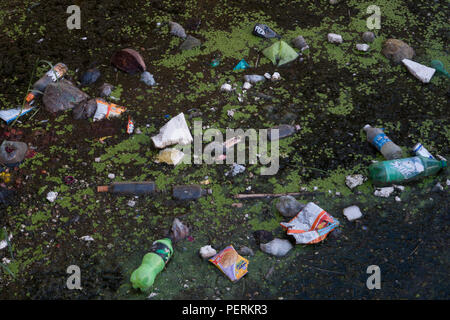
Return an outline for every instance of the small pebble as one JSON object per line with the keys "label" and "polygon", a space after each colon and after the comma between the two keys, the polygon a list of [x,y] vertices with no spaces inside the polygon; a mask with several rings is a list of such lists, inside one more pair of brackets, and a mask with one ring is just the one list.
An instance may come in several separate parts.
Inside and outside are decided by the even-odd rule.
{"label": "small pebble", "polygon": [[375,36],[373,32],[368,31],[363,33],[362,38],[366,43],[371,43],[375,40]]}

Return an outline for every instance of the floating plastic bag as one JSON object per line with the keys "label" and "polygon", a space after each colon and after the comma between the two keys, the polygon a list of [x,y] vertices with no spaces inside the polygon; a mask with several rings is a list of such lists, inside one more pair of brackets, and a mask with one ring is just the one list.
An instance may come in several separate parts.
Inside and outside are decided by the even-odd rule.
{"label": "floating plastic bag", "polygon": [[20,107],[18,108],[11,109],[5,110],[0,110],[0,118],[2,119],[8,124],[13,121],[17,118],[29,112],[35,108],[33,107],[27,108],[23,108],[22,113]]}
{"label": "floating plastic bag", "polygon": [[125,113],[126,109],[127,108],[119,106],[113,103],[109,103],[102,99],[96,99],[97,105],[97,109],[94,116],[94,121],[98,121],[101,120],[106,117],[108,119],[111,117],[115,117],[120,116],[124,111]]}
{"label": "floating plastic bag", "polygon": [[330,232],[339,226],[339,221],[334,218],[321,208],[310,201],[303,210],[298,213],[291,221],[280,224],[282,228],[286,230],[288,235],[292,235],[296,240],[296,244],[312,244],[320,242],[325,239]]}
{"label": "floating plastic bag", "polygon": [[190,132],[186,122],[184,114],[180,112],[180,114],[173,118],[162,127],[158,135],[152,137],[152,141],[153,141],[156,147],[161,149],[167,146],[175,144],[185,145],[189,144],[193,142],[193,138]]}
{"label": "floating plastic bag", "polygon": [[228,246],[212,258],[208,260],[211,262],[223,272],[231,281],[236,282],[246,274],[247,274],[249,261],[238,254],[232,245]]}
{"label": "floating plastic bag", "polygon": [[297,52],[285,42],[280,40],[276,42],[271,46],[263,50],[264,56],[271,60],[274,65],[280,66],[284,64],[288,63],[296,59],[298,56]]}
{"label": "floating plastic bag", "polygon": [[233,71],[234,69],[234,71],[246,69],[250,67],[248,63],[243,59],[234,67]]}
{"label": "floating plastic bag", "polygon": [[180,163],[183,158],[185,154],[182,152],[176,149],[170,148],[168,148],[161,151],[160,152],[155,161],[157,163],[166,163],[170,165],[174,165],[175,166]]}

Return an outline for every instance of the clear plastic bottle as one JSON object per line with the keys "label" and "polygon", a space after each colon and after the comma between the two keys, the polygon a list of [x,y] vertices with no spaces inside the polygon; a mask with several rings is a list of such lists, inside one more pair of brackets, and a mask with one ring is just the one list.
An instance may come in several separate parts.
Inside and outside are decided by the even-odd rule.
{"label": "clear plastic bottle", "polygon": [[202,189],[201,186],[197,185],[181,185],[179,186],[174,186],[173,189],[173,197],[178,200],[194,200],[199,199],[199,198],[207,193],[207,191]]}
{"label": "clear plastic bottle", "polygon": [[47,86],[51,83],[56,81],[64,76],[68,70],[67,66],[62,63],[58,63],[50,70],[40,79],[34,83],[32,91],[27,94],[26,101],[30,106],[34,99],[39,96],[43,94]]}
{"label": "clear plastic bottle", "polygon": [[152,194],[156,192],[156,183],[149,181],[147,182],[118,182],[114,183],[109,186],[98,186],[97,189],[98,192],[105,192],[125,194],[139,195],[144,194]]}
{"label": "clear plastic bottle", "polygon": [[367,134],[367,140],[379,150],[387,160],[390,160],[402,158],[403,153],[401,148],[389,139],[383,131],[382,129],[378,128],[373,128],[368,124],[362,128]]}

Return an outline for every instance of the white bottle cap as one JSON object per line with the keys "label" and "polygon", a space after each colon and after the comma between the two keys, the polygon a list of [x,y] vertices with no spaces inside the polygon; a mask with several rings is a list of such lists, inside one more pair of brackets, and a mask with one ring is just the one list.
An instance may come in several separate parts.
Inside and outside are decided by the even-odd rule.
{"label": "white bottle cap", "polygon": [[371,129],[371,125],[367,124],[362,128],[365,130],[369,129],[370,127]]}

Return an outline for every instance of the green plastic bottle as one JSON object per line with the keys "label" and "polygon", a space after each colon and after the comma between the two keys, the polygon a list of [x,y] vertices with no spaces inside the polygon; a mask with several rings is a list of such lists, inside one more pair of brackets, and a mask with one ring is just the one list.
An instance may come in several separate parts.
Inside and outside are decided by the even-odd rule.
{"label": "green plastic bottle", "polygon": [[144,255],[141,265],[131,274],[130,280],[132,284],[133,288],[138,289],[138,287],[142,291],[147,291],[153,284],[156,277],[164,268],[167,263],[170,259],[173,254],[173,249],[171,240],[167,238],[155,241],[152,246],[151,252]]}
{"label": "green plastic bottle", "polygon": [[433,175],[440,171],[443,168],[447,167],[447,161],[440,161],[419,156],[415,157],[378,162],[369,166],[369,174],[374,184],[380,186],[406,182],[417,179],[421,177]]}

